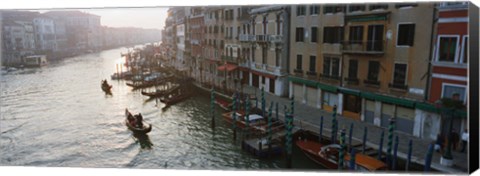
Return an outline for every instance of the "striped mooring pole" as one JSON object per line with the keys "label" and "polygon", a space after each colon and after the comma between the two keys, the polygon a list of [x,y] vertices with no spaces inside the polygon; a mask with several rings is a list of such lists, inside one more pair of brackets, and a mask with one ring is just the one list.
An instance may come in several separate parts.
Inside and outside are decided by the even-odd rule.
{"label": "striped mooring pole", "polygon": [[323,120],[324,118],[322,115],[320,119],[319,135],[319,142],[322,143],[323,139],[322,141],[323,137],[323,122],[324,124]]}
{"label": "striped mooring pole", "polygon": [[377,159],[380,160],[382,160],[383,147],[384,133],[384,132],[383,129],[380,137],[379,147]]}
{"label": "striped mooring pole", "polygon": [[343,170],[344,162],[344,158],[345,142],[345,129],[343,129],[341,130],[340,139],[340,143],[341,149],[340,147],[339,155],[338,170]]}
{"label": "striped mooring pole", "polygon": [[387,142],[387,158],[386,162],[389,168],[391,168],[392,164],[392,150],[393,136],[394,124],[395,122],[393,118],[390,118],[389,121],[388,135]]}
{"label": "striped mooring pole", "polygon": [[294,115],[294,98],[292,95],[291,102],[291,114]]}
{"label": "striped mooring pole", "polygon": [[215,102],[215,95],[213,87],[211,90],[211,117],[212,115],[211,124],[212,129],[216,128],[215,127],[215,105],[214,100]]}
{"label": "striped mooring pole", "polygon": [[355,163],[356,165],[355,158],[356,157],[355,154],[356,156],[355,150],[354,148],[351,148],[350,156],[350,160],[349,162],[350,166],[350,170],[355,170]]}
{"label": "striped mooring pole", "polygon": [[286,151],[287,155],[286,160],[287,158],[286,167],[288,168],[292,168],[292,145],[293,141],[292,139],[293,121],[293,117],[291,114],[287,113],[286,114],[285,118],[286,128]]}
{"label": "striped mooring pole", "polygon": [[395,141],[393,154],[392,169],[392,170],[396,170],[397,160],[397,152],[399,143],[399,139],[398,136],[399,135],[395,136]]}
{"label": "striped mooring pole", "polygon": [[430,171],[431,161],[433,153],[433,144],[429,144],[428,150],[425,157],[424,171]]}
{"label": "striped mooring pole", "polygon": [[331,138],[331,142],[332,144],[336,143],[336,132],[337,134],[336,127],[337,124],[336,119],[336,106],[335,104],[333,108],[332,121],[332,125]]}
{"label": "striped mooring pole", "polygon": [[410,138],[409,142],[408,147],[409,145],[408,150],[407,159],[405,169],[406,167],[406,171],[409,171],[410,161],[411,163],[412,148],[412,141]]}
{"label": "striped mooring pole", "polygon": [[362,145],[363,143],[362,148],[362,154],[365,154],[366,144],[367,136],[368,130],[367,132],[367,127],[364,127],[364,131]]}
{"label": "striped mooring pole", "polygon": [[272,132],[272,116],[273,106],[273,102],[271,102],[271,105],[268,112],[268,124],[267,128],[268,132],[268,140],[269,154],[271,154],[271,148]]}

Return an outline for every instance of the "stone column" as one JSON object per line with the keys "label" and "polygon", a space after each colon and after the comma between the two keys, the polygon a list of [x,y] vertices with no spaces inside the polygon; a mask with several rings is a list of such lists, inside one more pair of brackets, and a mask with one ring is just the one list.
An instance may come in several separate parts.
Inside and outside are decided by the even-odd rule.
{"label": "stone column", "polygon": [[317,88],[317,99],[316,97],[317,101],[317,107],[318,109],[322,109],[322,90],[319,88]]}
{"label": "stone column", "polygon": [[382,105],[380,101],[375,101],[375,105],[374,118],[374,125],[379,126],[381,126],[381,115]]}
{"label": "stone column", "polygon": [[362,98],[361,107],[361,121],[365,121],[365,117],[366,103],[366,99],[364,98]]}
{"label": "stone column", "polygon": [[340,115],[342,115],[343,111],[343,93],[338,93],[338,98],[337,113]]}
{"label": "stone column", "polygon": [[306,86],[307,85],[303,84],[303,92],[302,97],[303,95],[302,99],[302,103],[305,104],[306,104],[306,100],[307,92],[306,93],[307,89],[306,91]]}

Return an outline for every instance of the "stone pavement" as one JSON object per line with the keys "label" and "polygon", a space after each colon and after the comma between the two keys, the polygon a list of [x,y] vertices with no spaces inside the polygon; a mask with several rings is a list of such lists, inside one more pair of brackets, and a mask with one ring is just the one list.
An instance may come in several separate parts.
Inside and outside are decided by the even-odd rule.
{"label": "stone pavement", "polygon": [[[348,143],[348,135],[351,122],[354,124],[352,139],[352,144],[358,143],[362,143],[363,135],[365,126],[368,130],[367,134],[367,146],[378,150],[380,138],[382,130],[384,131],[383,151],[387,153],[388,130],[374,125],[342,116],[337,114],[338,127],[339,131],[344,127],[346,130],[347,145]],[[320,117],[324,116],[323,135],[326,136],[330,136],[332,124],[332,113],[303,104],[295,100],[294,105],[294,112],[295,126],[300,128],[307,129],[314,132],[319,133]],[[399,143],[397,152],[397,156],[406,160],[408,152],[408,143],[411,139],[413,144],[411,162],[424,165],[425,161],[425,157],[429,146],[433,141],[428,139],[426,140],[416,137],[412,135],[400,132],[394,132],[394,136],[399,136]],[[452,150],[452,154],[454,159],[454,165],[451,167],[444,166],[440,164],[441,154],[434,151],[431,164],[431,168],[445,173],[456,174],[468,174],[468,157],[467,153],[462,153]],[[279,102],[279,115],[283,121],[284,115],[284,104],[289,108],[291,107],[291,102],[288,98],[276,96],[265,91],[266,107],[269,107],[271,102]],[[256,94],[259,101],[259,107],[261,107],[261,90],[254,87],[248,86],[243,89],[245,93]],[[392,155],[393,153],[393,144],[392,146]]]}

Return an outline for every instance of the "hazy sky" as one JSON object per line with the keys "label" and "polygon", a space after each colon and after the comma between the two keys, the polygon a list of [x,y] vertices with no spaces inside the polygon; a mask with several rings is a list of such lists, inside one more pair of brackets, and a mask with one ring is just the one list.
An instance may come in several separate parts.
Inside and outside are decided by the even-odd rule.
{"label": "hazy sky", "polygon": [[104,9],[82,9],[81,11],[101,16],[101,24],[105,26],[114,27],[131,27],[150,28],[163,29],[167,15],[167,8],[108,8]]}

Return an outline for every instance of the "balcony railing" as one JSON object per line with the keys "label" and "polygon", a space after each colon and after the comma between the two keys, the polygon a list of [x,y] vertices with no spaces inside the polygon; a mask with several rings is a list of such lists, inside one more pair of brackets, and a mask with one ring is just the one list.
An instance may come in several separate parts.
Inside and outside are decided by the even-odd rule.
{"label": "balcony railing", "polygon": [[259,42],[267,42],[268,40],[268,35],[256,35],[256,41]]}
{"label": "balcony railing", "polygon": [[256,39],[255,35],[247,34],[240,34],[239,36],[239,40],[242,42],[252,42],[256,40]]}
{"label": "balcony railing", "polygon": [[222,60],[230,62],[237,62],[237,58],[231,56],[227,56],[223,55],[222,58]]}
{"label": "balcony railing", "polygon": [[296,77],[297,76],[303,76],[304,72],[303,70],[299,69],[295,69],[293,70]]}
{"label": "balcony railing", "polygon": [[346,53],[359,54],[384,54],[384,52],[386,44],[385,40],[380,40],[376,41],[344,41],[342,44],[342,51]]}
{"label": "balcony railing", "polygon": [[370,85],[380,86],[380,82],[376,80],[370,80],[366,79],[368,80],[364,80],[364,83]]}
{"label": "balcony railing", "polygon": [[357,78],[344,78],[345,82],[346,80],[348,84],[357,85],[359,84],[359,79]]}
{"label": "balcony railing", "polygon": [[281,43],[283,39],[283,36],[281,35],[269,35],[268,40],[269,42],[276,43]]}
{"label": "balcony railing", "polygon": [[396,83],[390,83],[387,85],[391,88],[399,89],[403,90],[407,90],[408,89],[408,85]]}

